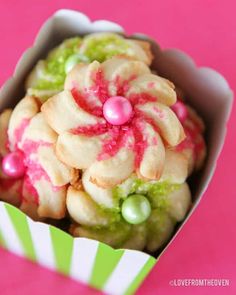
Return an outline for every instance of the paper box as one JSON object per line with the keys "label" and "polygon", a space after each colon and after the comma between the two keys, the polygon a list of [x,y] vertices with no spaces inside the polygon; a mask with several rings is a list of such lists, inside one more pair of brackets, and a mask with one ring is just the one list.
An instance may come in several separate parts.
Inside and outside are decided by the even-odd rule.
{"label": "paper box", "polygon": [[[57,228],[32,220],[16,208],[0,201],[0,244],[14,253],[32,260],[53,270],[58,271],[72,278],[86,283],[109,294],[133,294],[158,260],[142,252],[130,250],[115,250],[104,244],[96,241],[83,238],[74,238]],[[178,50],[168,50],[162,51],[151,39],[155,56],[154,67],[160,75],[168,78],[181,87],[187,94],[190,102],[199,112],[203,117],[207,126],[207,137],[208,155],[205,167],[201,174],[198,182],[193,189],[193,200],[194,204],[185,221],[185,223],[198,204],[212,176],[216,166],[216,162],[223,145],[226,132],[226,126],[232,103],[232,92],[222,76],[209,68],[198,68],[190,58]],[[77,35],[82,35],[93,32],[102,31],[113,31],[122,33],[123,29],[118,25],[104,20],[92,22],[82,13],[68,10],[60,10],[51,17],[42,27],[36,39],[34,46],[26,51],[17,66],[13,77],[5,83],[0,94],[0,110],[13,105],[24,96],[24,81],[26,76],[38,60],[42,57],[52,48],[66,38]],[[135,38],[149,39],[142,35],[136,34]],[[174,236],[182,229],[183,223]]]}

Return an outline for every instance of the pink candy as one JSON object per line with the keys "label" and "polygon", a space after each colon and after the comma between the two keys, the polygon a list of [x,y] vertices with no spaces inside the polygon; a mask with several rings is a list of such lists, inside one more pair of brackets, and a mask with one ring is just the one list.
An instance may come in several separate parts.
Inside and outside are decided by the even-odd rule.
{"label": "pink candy", "polygon": [[186,106],[180,101],[178,101],[171,107],[172,109],[173,110],[180,121],[181,122],[183,123],[186,119],[188,115],[188,112]]}
{"label": "pink candy", "polygon": [[127,123],[131,118],[133,113],[133,109],[131,104],[129,100],[124,97],[120,96],[113,96],[115,97],[111,97],[104,103],[103,108],[103,114],[105,118],[110,124],[115,125],[121,125]]}
{"label": "pink candy", "polygon": [[5,174],[10,177],[13,178],[19,178],[23,176],[25,172],[24,157],[23,153],[22,153],[19,151],[15,152],[10,153],[3,158],[2,165],[2,169],[4,173]]}

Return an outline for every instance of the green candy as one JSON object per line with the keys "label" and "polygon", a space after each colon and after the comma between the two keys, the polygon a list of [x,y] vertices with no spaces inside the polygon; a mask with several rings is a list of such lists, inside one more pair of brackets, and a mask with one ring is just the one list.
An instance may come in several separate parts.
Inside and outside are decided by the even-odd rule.
{"label": "green candy", "polygon": [[136,194],[131,196],[130,196],[123,202],[121,210],[123,218],[129,223],[132,224],[139,224],[147,220],[151,213],[151,206],[148,200],[145,196]]}
{"label": "green candy", "polygon": [[81,54],[75,54],[71,56],[66,60],[65,67],[65,73],[68,74],[76,64],[83,62],[85,63],[89,63],[89,59],[85,56]]}

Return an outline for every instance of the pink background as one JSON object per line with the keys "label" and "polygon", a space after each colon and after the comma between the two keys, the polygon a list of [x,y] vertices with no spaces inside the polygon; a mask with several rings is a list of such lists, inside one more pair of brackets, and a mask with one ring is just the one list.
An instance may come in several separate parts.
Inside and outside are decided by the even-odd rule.
{"label": "pink background", "polygon": [[[1,46],[0,65],[0,85],[4,82],[12,73],[17,60],[25,49],[31,45],[40,26],[54,11],[60,8],[73,8],[86,13],[93,19],[107,19],[120,23],[129,33],[142,32],[153,37],[164,47],[176,47],[185,51],[195,59],[197,64],[212,67],[224,75],[233,89],[236,89],[236,21],[235,12],[236,6],[234,0],[161,0],[137,0],[133,1],[121,0],[117,1],[105,0],[59,0],[55,1],[49,0],[10,0],[6,1],[0,0],[0,42]],[[137,293],[140,294],[236,294],[236,246],[235,223],[236,195],[234,190],[235,176],[234,168],[236,164],[236,110],[234,105],[228,129],[228,136],[213,179],[199,206],[182,231],[172,244]],[[80,284],[32,264],[0,249],[0,294],[47,294],[51,293],[64,294],[97,294],[100,293]],[[230,285],[227,289],[222,287],[169,287],[169,281],[176,278],[226,278],[231,280]]]}

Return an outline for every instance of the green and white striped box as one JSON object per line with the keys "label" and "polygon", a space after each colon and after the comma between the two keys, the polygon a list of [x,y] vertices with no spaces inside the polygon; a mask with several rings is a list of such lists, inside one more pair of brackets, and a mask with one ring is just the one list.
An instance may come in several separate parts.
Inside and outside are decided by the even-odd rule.
{"label": "green and white striped box", "polygon": [[[158,260],[149,255],[139,251],[119,249],[115,250],[105,244],[85,238],[74,238],[68,234],[52,226],[38,222],[33,221],[18,209],[4,202],[0,202],[0,245],[16,254],[36,262],[41,265],[64,274],[72,278],[83,282],[107,293],[117,295],[134,293]],[[191,97],[191,102],[203,116],[208,126],[208,159],[199,185],[194,194],[194,204],[185,222],[190,216],[196,207],[212,176],[215,168],[217,159],[223,145],[226,130],[225,126],[230,112],[232,101],[232,92],[227,83],[221,75],[210,69],[204,68],[197,68],[193,61],[185,54],[176,50],[168,50],[162,51],[156,43],[149,39],[152,44],[153,50],[155,56],[154,65],[160,74],[168,78],[181,87]],[[42,27],[36,39],[34,46],[26,51],[18,63],[13,77],[6,82],[0,93],[0,111],[7,107],[12,106],[24,96],[24,81],[27,74],[39,58],[64,39],[72,36],[101,31],[110,31],[124,33],[123,29],[117,24],[103,20],[92,22],[84,14],[69,10],[60,10],[53,15]],[[135,34],[135,38],[148,39],[145,35]],[[173,238],[178,234],[183,225],[183,223]]]}
{"label": "green and white striped box", "polygon": [[16,208],[6,203],[0,202],[0,244],[7,249],[23,257],[25,257],[46,267],[88,284],[109,294],[132,294],[153,267],[156,261],[153,257],[139,251],[123,250],[114,250],[110,247],[102,243],[96,241],[83,238],[74,238],[66,233],[52,226],[38,222],[33,221],[23,213]]}

